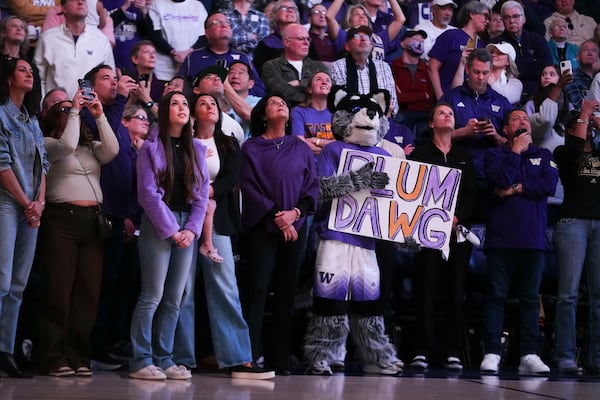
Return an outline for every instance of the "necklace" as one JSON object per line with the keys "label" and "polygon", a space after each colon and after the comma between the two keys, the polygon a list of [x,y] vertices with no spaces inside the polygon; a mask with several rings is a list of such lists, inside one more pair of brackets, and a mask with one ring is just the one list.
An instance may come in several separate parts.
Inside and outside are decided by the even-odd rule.
{"label": "necklace", "polygon": [[284,141],[284,139],[282,139],[279,143],[274,140],[273,142],[275,145],[277,150],[283,145]]}

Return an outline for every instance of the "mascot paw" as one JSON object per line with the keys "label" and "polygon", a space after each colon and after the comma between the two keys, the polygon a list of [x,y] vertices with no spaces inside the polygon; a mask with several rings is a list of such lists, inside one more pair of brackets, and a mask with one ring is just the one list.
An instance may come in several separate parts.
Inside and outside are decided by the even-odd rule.
{"label": "mascot paw", "polygon": [[365,189],[381,189],[386,186],[389,181],[389,177],[386,173],[382,172],[374,172],[373,170],[374,166],[373,162],[366,164],[362,167],[355,171],[350,171],[350,177],[356,191],[359,191]]}
{"label": "mascot paw", "polygon": [[374,189],[382,189],[388,184],[390,179],[389,178],[388,174],[384,172],[373,172],[372,177],[371,188]]}
{"label": "mascot paw", "polygon": [[404,237],[404,242],[402,243],[398,243],[399,248],[403,250],[410,251],[418,251],[420,250],[420,246],[414,238],[409,236],[410,237]]}

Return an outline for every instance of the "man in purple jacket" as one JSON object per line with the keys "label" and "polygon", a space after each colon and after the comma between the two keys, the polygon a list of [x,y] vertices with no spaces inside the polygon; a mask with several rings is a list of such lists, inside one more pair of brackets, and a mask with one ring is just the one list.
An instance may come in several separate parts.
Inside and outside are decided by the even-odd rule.
{"label": "man in purple jacket", "polygon": [[517,283],[519,302],[520,357],[519,375],[541,375],[550,373],[550,368],[537,356],[539,330],[538,326],[539,308],[538,294],[544,268],[545,232],[547,221],[547,197],[554,193],[558,177],[558,172],[550,151],[532,145],[530,120],[524,110],[515,110],[509,113],[504,128],[508,142],[501,147],[491,149],[486,152],[484,162],[485,176],[491,192],[485,244],[488,270],[486,296],[484,304],[484,322],[483,339],[485,354],[480,367],[482,373],[498,374],[501,356],[501,336],[503,325],[504,307],[511,281]]}

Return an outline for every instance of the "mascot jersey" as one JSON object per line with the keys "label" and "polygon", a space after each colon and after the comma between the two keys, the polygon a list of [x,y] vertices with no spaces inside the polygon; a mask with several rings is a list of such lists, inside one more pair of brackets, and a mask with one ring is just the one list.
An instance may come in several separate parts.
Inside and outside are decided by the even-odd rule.
{"label": "mascot jersey", "polygon": [[[319,176],[336,176],[342,150],[346,148],[354,150],[358,150],[386,156],[390,156],[390,154],[382,148],[374,146],[362,146],[341,141],[335,141],[324,147],[317,160],[317,171]],[[334,240],[368,249],[375,250],[375,239],[351,234],[343,233],[331,230],[327,227],[331,206],[331,201],[327,201],[322,206],[318,208],[314,222],[316,231],[320,238],[326,240]]]}

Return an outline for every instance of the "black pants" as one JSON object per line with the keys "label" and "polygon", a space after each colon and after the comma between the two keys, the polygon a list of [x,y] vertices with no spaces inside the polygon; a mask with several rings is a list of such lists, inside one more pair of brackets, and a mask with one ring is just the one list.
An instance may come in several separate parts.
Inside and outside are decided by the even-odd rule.
{"label": "black pants", "polygon": [[[267,231],[265,222],[254,227],[245,238],[245,244],[247,263],[247,279],[244,283],[245,289],[245,316],[248,323],[254,361],[263,354],[268,363],[277,370],[288,370],[292,330],[292,316],[294,300],[299,272],[302,259],[302,252],[305,247],[306,235],[306,223],[298,232],[298,240],[293,242],[285,242],[281,233],[272,233]],[[262,327],[267,297],[270,287],[274,294],[272,306],[272,318],[270,322],[271,330],[268,334],[270,346],[264,354],[262,345],[263,337]]]}
{"label": "black pants", "polygon": [[464,283],[473,246],[468,242],[456,244],[454,234],[450,247],[450,255],[448,261],[444,261],[439,250],[423,249],[417,253],[415,260],[414,297],[416,308],[416,329],[417,327],[415,354],[422,355],[429,357],[433,351],[435,339],[435,303],[440,283],[442,284],[442,292],[444,308],[443,313],[444,326],[445,356],[461,357],[463,347],[464,321],[463,305],[464,301]]}
{"label": "black pants", "polygon": [[97,217],[98,207],[82,207],[66,204],[56,204],[48,203],[41,222],[40,235],[43,239],[40,254],[42,266],[42,279],[45,295],[40,324],[41,370],[46,373],[61,366],[69,366],[74,369],[83,366],[89,366],[90,358],[90,334],[95,321],[102,276],[103,254],[103,242],[98,233]]}

